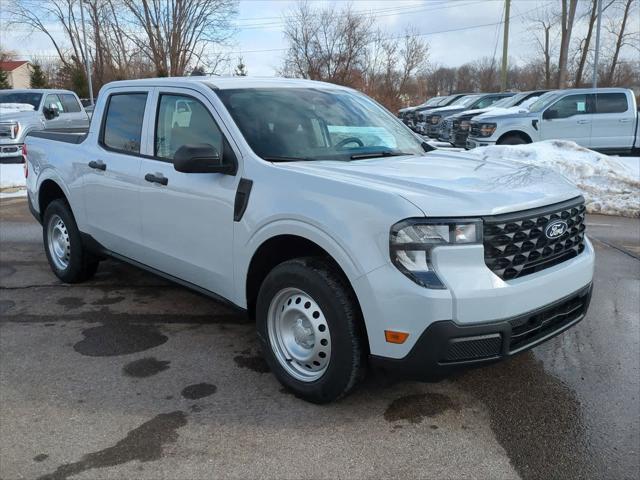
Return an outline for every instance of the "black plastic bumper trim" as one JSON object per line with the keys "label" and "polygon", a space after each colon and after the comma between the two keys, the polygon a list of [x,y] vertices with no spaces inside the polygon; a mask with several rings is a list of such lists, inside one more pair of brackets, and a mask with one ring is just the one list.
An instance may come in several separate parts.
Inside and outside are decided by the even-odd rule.
{"label": "black plastic bumper trim", "polygon": [[[438,380],[467,367],[478,366],[502,360],[530,349],[558,335],[581,321],[587,312],[592,293],[592,283],[557,301],[527,313],[494,322],[469,325],[460,325],[451,320],[438,321],[431,324],[421,335],[411,350],[404,358],[397,359],[371,355],[371,363],[375,367],[399,377],[424,380]],[[529,318],[552,311],[556,307],[578,298],[583,298],[583,307],[577,313],[575,309],[567,313],[567,317],[557,328],[547,331],[542,330],[540,335],[535,337],[528,343],[511,350],[512,326],[525,318]],[[447,357],[451,358],[452,345],[458,345],[463,341],[471,342],[480,340],[495,339],[496,335],[500,336],[502,341],[494,352],[486,352],[487,356],[449,361]],[[494,348],[485,344],[483,347]]]}

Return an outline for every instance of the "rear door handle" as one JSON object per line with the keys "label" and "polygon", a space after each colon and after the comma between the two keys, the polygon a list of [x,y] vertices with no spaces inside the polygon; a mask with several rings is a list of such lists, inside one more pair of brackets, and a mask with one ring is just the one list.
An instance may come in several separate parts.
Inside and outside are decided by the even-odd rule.
{"label": "rear door handle", "polygon": [[106,165],[104,162],[100,161],[93,161],[93,160],[89,162],[88,165],[90,168],[105,171],[106,169]]}
{"label": "rear door handle", "polygon": [[155,183],[166,186],[168,183],[168,178],[167,178],[162,175],[156,175],[151,173],[147,173],[145,176],[145,180],[148,182]]}
{"label": "rear door handle", "polygon": [[625,119],[619,119],[618,121],[621,123],[627,123],[631,122],[631,119],[627,118]]}
{"label": "rear door handle", "polygon": [[585,124],[590,123],[589,120],[578,120],[577,123],[580,124]]}

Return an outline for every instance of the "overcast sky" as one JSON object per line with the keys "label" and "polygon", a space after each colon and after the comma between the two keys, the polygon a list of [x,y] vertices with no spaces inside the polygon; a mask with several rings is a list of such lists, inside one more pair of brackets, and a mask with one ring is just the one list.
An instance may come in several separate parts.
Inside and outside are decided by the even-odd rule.
{"label": "overcast sky", "polygon": [[[350,2],[355,12],[372,12],[379,27],[391,36],[402,34],[410,26],[430,44],[430,64],[454,66],[485,56],[501,55],[503,25],[495,25],[502,21],[504,0],[353,0],[349,2],[339,0],[315,0],[318,5],[333,3],[337,10]],[[250,75],[273,75],[282,63],[286,47],[283,35],[283,18],[295,4],[295,0],[240,0],[238,17],[234,22],[237,28],[237,33],[228,49],[234,59],[242,54]],[[510,56],[516,61],[526,59],[535,54],[535,47],[525,19],[538,9],[544,9],[559,2],[550,0],[513,0],[511,7]],[[32,55],[56,55],[47,38],[41,34],[29,34],[23,30],[9,30],[0,25],[0,38],[3,48],[15,51],[19,58],[28,58]],[[3,4],[10,0],[0,0],[0,13]]]}

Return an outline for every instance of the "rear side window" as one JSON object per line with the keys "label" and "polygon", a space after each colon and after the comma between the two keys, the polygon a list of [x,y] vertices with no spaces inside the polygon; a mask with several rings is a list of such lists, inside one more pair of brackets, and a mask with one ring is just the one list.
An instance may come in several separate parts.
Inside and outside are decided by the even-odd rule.
{"label": "rear side window", "polygon": [[102,143],[107,147],[112,149],[129,153],[140,153],[141,137],[146,102],[147,100],[147,93],[129,93],[125,94],[112,94],[109,99],[104,121],[102,136]]}
{"label": "rear side window", "polygon": [[79,112],[81,111],[80,105],[74,96],[70,94],[60,94],[59,97],[64,108],[64,111],[72,113]]}
{"label": "rear side window", "polygon": [[596,105],[595,113],[619,113],[627,111],[628,107],[627,96],[623,93],[599,93],[595,95]]}

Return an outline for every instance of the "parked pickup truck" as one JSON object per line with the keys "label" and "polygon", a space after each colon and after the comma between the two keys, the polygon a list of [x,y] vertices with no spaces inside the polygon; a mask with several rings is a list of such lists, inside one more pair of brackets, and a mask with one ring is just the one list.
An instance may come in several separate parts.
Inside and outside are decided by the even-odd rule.
{"label": "parked pickup truck", "polygon": [[398,116],[403,122],[411,127],[413,124],[413,112],[417,110],[423,109],[427,109],[436,108],[447,101],[447,97],[441,96],[437,96],[429,99],[423,103],[416,106],[412,106],[400,109],[398,112]]}
{"label": "parked pickup truck", "polygon": [[22,145],[27,134],[33,131],[44,130],[63,132],[86,131],[89,125],[89,119],[75,93],[67,90],[37,89],[29,89],[27,90],[14,90],[0,91],[0,158],[15,157],[20,157]]}
{"label": "parked pickup truck", "polygon": [[405,123],[414,131],[418,132],[417,125],[422,115],[426,114],[426,112],[434,109],[456,105],[462,101],[468,94],[462,93],[457,93],[442,98],[436,103],[431,103],[427,106],[426,104],[413,107],[405,114]]}
{"label": "parked pickup truck", "polygon": [[435,109],[425,112],[419,117],[417,125],[417,131],[432,138],[437,139],[441,133],[445,119],[452,115],[468,110],[485,108],[504,98],[509,97],[514,95],[514,93],[507,92],[503,93],[477,94],[467,95],[459,101],[449,106]]}
{"label": "parked pickup truck", "polygon": [[44,248],[52,270],[63,282],[80,282],[94,275],[101,259],[111,257],[128,262],[237,307],[254,317],[265,358],[277,378],[298,396],[319,403],[337,399],[352,389],[370,363],[407,377],[437,379],[458,368],[503,359],[546,341],[583,319],[589,305],[595,253],[585,234],[585,206],[578,190],[563,177],[545,169],[431,149],[394,116],[361,93],[341,86],[303,80],[201,77],[113,82],[103,87],[88,134],[80,135],[39,132],[29,134],[25,148],[28,196],[31,212],[42,223]]}
{"label": "parked pickup truck", "polygon": [[477,109],[467,110],[450,116],[443,121],[438,140],[451,143],[455,147],[465,148],[471,121],[473,117],[489,112],[497,112],[506,113],[508,108],[511,112],[520,110],[524,110],[539,97],[547,91],[545,90],[538,91],[522,92],[498,101],[487,107]]}
{"label": "parked pickup truck", "polygon": [[635,98],[631,90],[620,88],[589,88],[550,91],[542,96],[525,111],[502,115],[493,115],[489,112],[473,118],[466,147],[472,148],[496,144],[521,144],[550,139],[572,140],[582,146],[608,153],[626,153],[640,146],[638,114]]}

